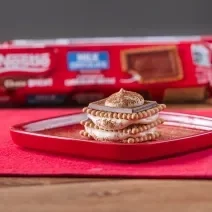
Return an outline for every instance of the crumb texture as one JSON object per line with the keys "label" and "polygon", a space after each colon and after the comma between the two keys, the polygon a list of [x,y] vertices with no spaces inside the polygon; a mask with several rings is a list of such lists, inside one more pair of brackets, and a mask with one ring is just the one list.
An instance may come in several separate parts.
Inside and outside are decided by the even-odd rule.
{"label": "crumb texture", "polygon": [[127,91],[123,89],[119,90],[121,91],[115,93],[108,97],[106,101],[105,102],[105,106],[113,107],[126,108],[134,107],[143,105],[144,103],[144,98],[139,94],[135,92],[129,91]]}

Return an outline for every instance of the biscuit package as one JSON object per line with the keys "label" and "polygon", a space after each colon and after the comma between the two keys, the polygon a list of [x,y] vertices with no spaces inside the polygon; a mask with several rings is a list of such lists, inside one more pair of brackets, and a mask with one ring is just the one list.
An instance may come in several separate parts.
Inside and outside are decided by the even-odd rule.
{"label": "biscuit package", "polygon": [[131,37],[101,38],[80,38],[60,39],[38,40],[14,40],[2,43],[0,46],[0,104],[17,104],[21,105],[50,104],[86,104],[106,97],[122,88],[140,93],[145,99],[154,100],[158,102],[172,102],[205,101],[208,94],[209,78],[211,71],[211,51],[207,43],[199,36],[171,36],[167,37]]}
{"label": "biscuit package", "polygon": [[[208,76],[209,84],[209,95],[207,101],[208,103],[212,104],[212,68],[209,72],[209,78]],[[208,45],[208,47],[212,53],[212,35],[208,35],[206,36],[202,36],[202,40]],[[212,57],[210,61],[211,63],[212,66]]]}

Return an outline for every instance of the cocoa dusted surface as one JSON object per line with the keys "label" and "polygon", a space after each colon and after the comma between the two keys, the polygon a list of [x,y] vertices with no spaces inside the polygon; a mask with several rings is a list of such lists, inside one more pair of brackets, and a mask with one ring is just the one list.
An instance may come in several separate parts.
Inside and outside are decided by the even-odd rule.
{"label": "cocoa dusted surface", "polygon": [[103,111],[113,112],[122,113],[134,113],[143,111],[156,107],[158,105],[157,102],[153,101],[144,101],[144,105],[138,106],[139,107],[129,108],[120,108],[108,107],[104,105],[106,100],[107,99],[102,99],[104,100],[100,100],[89,104],[88,107],[89,108],[98,110]]}

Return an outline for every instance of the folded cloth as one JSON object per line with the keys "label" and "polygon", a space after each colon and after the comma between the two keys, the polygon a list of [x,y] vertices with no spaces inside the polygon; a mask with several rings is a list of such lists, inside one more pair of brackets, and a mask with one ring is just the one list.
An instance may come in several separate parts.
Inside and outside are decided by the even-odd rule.
{"label": "folded cloth", "polygon": [[[164,159],[150,162],[128,163],[83,159],[70,156],[61,156],[23,149],[15,145],[12,141],[9,133],[9,129],[12,125],[37,119],[47,118],[54,116],[79,112],[79,109],[66,109],[1,109],[0,112],[1,123],[0,128],[0,175],[24,175],[30,176],[45,175],[60,176],[64,175],[75,176],[117,177],[142,178],[212,178],[212,149],[208,149],[203,151],[188,154],[181,156]],[[212,109],[179,109],[177,110],[170,110],[176,112],[180,112],[200,115],[212,117]]]}

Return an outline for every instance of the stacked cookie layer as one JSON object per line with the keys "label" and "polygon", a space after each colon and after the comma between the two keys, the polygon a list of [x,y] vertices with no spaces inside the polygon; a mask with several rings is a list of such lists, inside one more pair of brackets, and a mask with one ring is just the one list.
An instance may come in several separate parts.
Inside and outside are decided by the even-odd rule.
{"label": "stacked cookie layer", "polygon": [[[131,113],[121,112],[113,112],[104,110],[100,110],[87,107],[82,110],[87,114],[88,119],[80,123],[84,126],[84,130],[81,131],[81,135],[90,138],[100,141],[111,141],[129,143],[141,142],[146,141],[153,140],[159,137],[160,135],[157,131],[157,126],[163,123],[163,120],[159,116],[159,112],[165,109],[167,107],[163,104],[157,104],[149,109]],[[112,95],[105,100],[104,103],[105,106],[110,108],[117,108],[121,111],[125,108],[133,108],[133,106],[138,107],[146,103],[141,95],[130,91],[126,91],[122,89],[118,92]]]}

